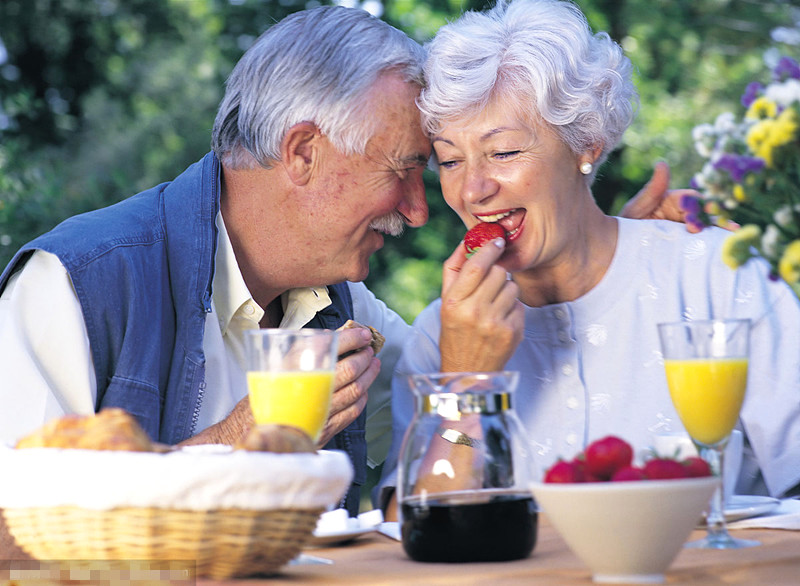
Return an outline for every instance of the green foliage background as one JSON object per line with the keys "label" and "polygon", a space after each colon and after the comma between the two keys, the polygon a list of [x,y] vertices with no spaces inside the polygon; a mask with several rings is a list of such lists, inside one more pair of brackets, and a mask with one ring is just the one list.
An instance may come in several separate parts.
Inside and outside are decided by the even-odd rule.
{"label": "green foliage background", "polygon": [[[240,55],[265,28],[291,12],[317,3],[286,0],[3,0],[0,6],[0,267],[5,265],[20,245],[70,215],[112,203],[172,177],[208,152],[211,126],[227,75]],[[749,81],[763,78],[762,52],[775,44],[769,37],[775,27],[800,21],[796,4],[783,0],[577,0],[596,30],[606,30],[624,46],[636,67],[642,106],[637,120],[627,134],[624,145],[601,171],[594,193],[603,208],[614,212],[646,182],[657,159],[672,165],[674,186],[687,186],[700,161],[693,156],[691,128],[698,123],[712,121],[719,112],[737,109],[739,97]],[[426,176],[431,214],[429,225],[390,242],[374,257],[368,286],[410,321],[439,292],[441,263],[464,234],[459,221],[442,201],[434,174]],[[463,10],[484,7],[485,2],[437,0],[370,0],[361,6],[381,9],[383,18],[422,42]]]}

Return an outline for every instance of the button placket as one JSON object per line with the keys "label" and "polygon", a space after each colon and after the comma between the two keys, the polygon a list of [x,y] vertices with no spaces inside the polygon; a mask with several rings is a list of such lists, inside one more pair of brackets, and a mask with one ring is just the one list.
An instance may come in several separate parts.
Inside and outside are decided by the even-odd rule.
{"label": "button placket", "polygon": [[567,307],[557,306],[552,309],[551,313],[553,332],[559,343],[553,346],[554,374],[559,381],[560,399],[562,416],[564,425],[560,438],[557,442],[565,452],[574,451],[581,447],[583,432],[586,426],[585,391],[578,375],[578,345],[571,332],[572,326],[571,316]]}

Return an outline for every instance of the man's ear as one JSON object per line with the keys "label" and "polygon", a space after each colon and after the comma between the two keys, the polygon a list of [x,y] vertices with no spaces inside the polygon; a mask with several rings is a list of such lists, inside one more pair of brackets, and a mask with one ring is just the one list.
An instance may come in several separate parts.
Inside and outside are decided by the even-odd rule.
{"label": "man's ear", "polygon": [[322,135],[318,127],[310,122],[301,122],[292,126],[285,135],[281,143],[281,159],[291,181],[297,185],[302,185],[308,182],[320,152],[318,143]]}

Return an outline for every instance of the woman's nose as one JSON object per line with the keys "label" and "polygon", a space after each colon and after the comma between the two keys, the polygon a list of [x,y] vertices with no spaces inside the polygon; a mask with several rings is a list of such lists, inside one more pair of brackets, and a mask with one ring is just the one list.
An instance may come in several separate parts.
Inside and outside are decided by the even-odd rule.
{"label": "woman's nose", "polygon": [[485,164],[477,163],[473,163],[466,166],[461,196],[464,201],[473,204],[480,203],[485,199],[495,194],[497,190],[497,183],[491,177]]}

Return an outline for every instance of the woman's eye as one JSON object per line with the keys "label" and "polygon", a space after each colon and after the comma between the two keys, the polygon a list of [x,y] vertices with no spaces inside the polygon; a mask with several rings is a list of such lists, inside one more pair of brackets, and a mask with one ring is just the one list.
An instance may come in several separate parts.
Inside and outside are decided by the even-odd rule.
{"label": "woman's eye", "polygon": [[507,151],[499,152],[495,154],[495,157],[500,159],[509,158],[517,155],[522,151],[516,150],[512,150],[514,151]]}
{"label": "woman's eye", "polygon": [[456,161],[450,160],[447,160],[443,161],[439,161],[439,167],[447,169],[454,167],[456,165]]}

